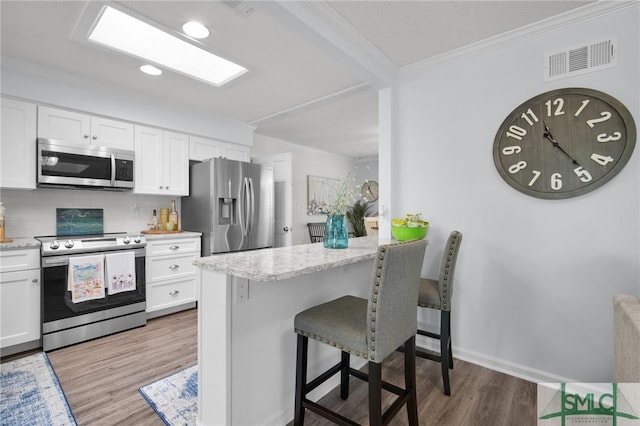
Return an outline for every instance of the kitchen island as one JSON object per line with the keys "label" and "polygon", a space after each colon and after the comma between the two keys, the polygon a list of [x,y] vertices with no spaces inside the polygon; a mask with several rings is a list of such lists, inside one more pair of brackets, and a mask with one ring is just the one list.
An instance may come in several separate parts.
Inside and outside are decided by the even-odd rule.
{"label": "kitchen island", "polygon": [[[366,298],[375,255],[379,244],[384,243],[376,236],[350,239],[348,249],[325,249],[321,243],[216,255],[195,260],[201,272],[198,317],[198,425],[280,425],[288,423],[293,417],[295,374],[296,337],[293,327],[293,318],[299,312],[309,307],[348,294]],[[309,377],[312,378],[340,360],[339,352],[325,345],[311,345],[309,349]],[[310,394],[310,398],[319,398],[338,383],[337,376]],[[354,368],[364,365],[364,361],[352,358]]]}

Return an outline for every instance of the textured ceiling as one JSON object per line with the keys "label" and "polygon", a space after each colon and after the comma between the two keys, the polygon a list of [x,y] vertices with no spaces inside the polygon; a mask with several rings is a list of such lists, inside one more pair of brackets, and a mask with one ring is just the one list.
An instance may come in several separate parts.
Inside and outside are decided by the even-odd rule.
{"label": "textured ceiling", "polygon": [[216,88],[167,70],[160,78],[149,78],[138,71],[139,60],[93,45],[73,36],[77,24],[83,20],[83,11],[94,9],[104,2],[68,1],[0,1],[2,62],[15,59],[128,90],[252,123],[257,126],[257,132],[288,141],[355,157],[377,154],[377,91],[362,73],[354,72],[357,59],[346,54],[340,41],[330,40],[297,14],[294,6],[301,6],[301,13],[311,10],[314,18],[324,19],[324,27],[348,28],[360,44],[388,59],[395,74],[406,66],[585,5],[578,1],[366,1],[288,2],[261,1],[246,3],[254,9],[250,15],[237,14],[232,7],[241,2],[199,1],[129,1],[114,3],[171,31],[177,31],[186,20],[197,19],[211,28],[213,35],[204,41],[205,47],[248,68],[249,72],[221,88]]}

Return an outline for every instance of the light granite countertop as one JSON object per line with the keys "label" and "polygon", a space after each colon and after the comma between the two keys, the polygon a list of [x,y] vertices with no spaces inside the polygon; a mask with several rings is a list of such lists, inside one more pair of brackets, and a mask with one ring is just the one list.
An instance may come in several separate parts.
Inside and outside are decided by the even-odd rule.
{"label": "light granite countertop", "polygon": [[14,238],[12,242],[0,243],[0,251],[20,250],[31,249],[39,249],[41,246],[41,242],[33,238],[25,237],[20,238]]}
{"label": "light granite countertop", "polygon": [[159,234],[143,234],[145,238],[149,241],[153,240],[176,239],[180,239],[200,237],[202,234],[199,232],[186,231],[182,232],[173,233]]}
{"label": "light granite countertop", "polygon": [[307,244],[285,247],[221,254],[195,259],[194,264],[200,268],[228,274],[256,281],[279,281],[336,267],[350,264],[374,258],[379,245],[392,242],[379,240],[378,236],[349,239],[349,247],[345,249],[330,249],[324,248],[322,243]]}

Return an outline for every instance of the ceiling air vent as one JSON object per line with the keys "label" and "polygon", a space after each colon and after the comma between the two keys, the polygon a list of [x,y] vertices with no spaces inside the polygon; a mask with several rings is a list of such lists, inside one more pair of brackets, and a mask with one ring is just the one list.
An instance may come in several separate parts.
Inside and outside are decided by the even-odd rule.
{"label": "ceiling air vent", "polygon": [[244,1],[232,0],[223,1],[225,4],[235,10],[239,15],[246,16],[251,14],[254,10],[252,6],[248,3]]}
{"label": "ceiling air vent", "polygon": [[617,40],[613,37],[610,38],[551,53],[545,54],[544,81],[549,81],[617,66]]}

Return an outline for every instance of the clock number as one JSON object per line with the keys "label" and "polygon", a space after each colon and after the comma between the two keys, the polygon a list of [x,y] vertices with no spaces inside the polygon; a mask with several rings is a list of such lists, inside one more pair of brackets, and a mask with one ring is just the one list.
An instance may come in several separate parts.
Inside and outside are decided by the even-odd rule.
{"label": "clock number", "polygon": [[508,169],[511,174],[514,174],[526,168],[527,164],[525,161],[519,161],[519,162],[509,167],[509,169]]}
{"label": "clock number", "polygon": [[521,118],[527,121],[530,126],[533,126],[534,122],[536,123],[540,121],[533,111],[529,108],[526,112],[521,114]]}
{"label": "clock number", "polygon": [[614,160],[612,157],[608,156],[604,156],[599,154],[593,153],[590,158],[595,162],[603,166],[605,166],[609,163],[613,162]]}
{"label": "clock number", "polygon": [[508,147],[504,147],[502,151],[503,155],[510,155],[520,153],[521,151],[522,150],[520,146],[506,146]]}
{"label": "clock number", "polygon": [[560,190],[562,187],[562,177],[560,173],[553,173],[551,176],[550,184],[551,182],[551,188],[554,190]]}
{"label": "clock number", "polygon": [[592,177],[590,173],[582,167],[580,166],[576,168],[573,171],[579,178],[582,182],[586,183],[591,181]]}
{"label": "clock number", "polygon": [[541,174],[541,172],[537,170],[533,170],[532,173],[533,171],[534,176],[528,184],[528,186],[532,186],[540,176]]}
{"label": "clock number", "polygon": [[591,100],[584,100],[583,102],[582,100],[582,105],[580,107],[576,112],[574,115],[576,117],[580,114],[590,101]]}
{"label": "clock number", "polygon": [[622,136],[621,133],[616,131],[612,134],[614,135],[608,135],[605,133],[599,134],[597,137],[597,141],[600,142],[607,142],[620,140]]}
{"label": "clock number", "polygon": [[610,119],[612,115],[609,111],[605,111],[601,113],[600,112],[601,117],[589,120],[586,122],[589,127],[592,128],[598,123],[604,122]]}
{"label": "clock number", "polygon": [[511,137],[516,139],[518,140],[522,140],[522,137],[526,135],[527,131],[521,127],[520,127],[516,125],[512,125],[511,127],[510,125],[509,131],[506,133],[507,137]]}
{"label": "clock number", "polygon": [[[566,113],[563,111],[564,101],[562,98],[556,98],[552,103],[551,99],[544,103],[547,107],[547,115],[549,118],[552,114],[555,116],[562,115]],[[555,105],[555,111],[552,111],[552,105]]]}

